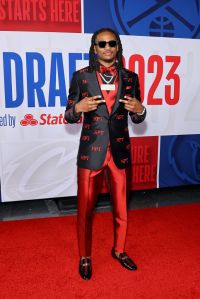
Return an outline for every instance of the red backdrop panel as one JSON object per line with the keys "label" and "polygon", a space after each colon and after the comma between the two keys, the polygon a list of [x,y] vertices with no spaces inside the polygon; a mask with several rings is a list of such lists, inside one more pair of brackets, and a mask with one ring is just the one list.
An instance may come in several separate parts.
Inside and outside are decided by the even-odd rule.
{"label": "red backdrop panel", "polygon": [[157,187],[157,178],[158,156],[158,136],[154,136],[152,137],[135,137],[131,138],[131,144],[132,166],[132,180],[131,184],[132,190],[149,189]]}
{"label": "red backdrop panel", "polygon": [[28,0],[18,0],[16,1],[0,1],[0,30],[5,31],[30,31],[53,32],[81,32],[81,0],[40,0],[36,1]]}
{"label": "red backdrop panel", "polygon": [[[158,136],[154,136],[152,137],[134,137],[130,138],[131,142],[132,169],[131,180],[131,190],[135,190],[148,189],[157,188],[157,178],[158,156]],[[106,173],[102,188],[101,193],[108,193],[109,191],[107,186],[106,177]]]}

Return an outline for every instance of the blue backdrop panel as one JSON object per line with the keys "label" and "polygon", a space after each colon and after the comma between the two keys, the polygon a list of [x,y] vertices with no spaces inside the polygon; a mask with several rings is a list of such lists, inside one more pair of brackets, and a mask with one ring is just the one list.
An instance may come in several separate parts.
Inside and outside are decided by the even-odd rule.
{"label": "blue backdrop panel", "polygon": [[161,1],[157,0],[148,0],[144,1],[138,0],[107,0],[95,1],[95,9],[93,0],[84,0],[84,25],[86,33],[92,33],[102,27],[110,27],[117,30],[120,34],[131,35],[152,36],[167,37],[190,38],[200,38],[200,0],[186,0],[182,1],[172,0],[165,0]]}
{"label": "blue backdrop panel", "polygon": [[95,6],[94,4],[94,0],[85,0],[84,3],[84,32],[87,33],[92,33],[99,29],[99,28],[106,27],[113,28],[111,29],[117,30],[117,29],[112,19],[110,7],[110,1],[100,0],[102,1],[95,1]]}
{"label": "blue backdrop panel", "polygon": [[159,183],[159,187],[166,187],[183,185],[196,184],[200,184],[200,135],[183,135],[179,136],[167,136],[161,137],[160,152],[160,162]]}

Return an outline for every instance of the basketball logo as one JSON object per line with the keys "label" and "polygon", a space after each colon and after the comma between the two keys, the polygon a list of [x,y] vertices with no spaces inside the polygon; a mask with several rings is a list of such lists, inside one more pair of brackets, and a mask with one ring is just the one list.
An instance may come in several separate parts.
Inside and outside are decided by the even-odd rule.
{"label": "basketball logo", "polygon": [[168,18],[159,16],[160,17],[155,18],[150,24],[149,29],[149,35],[151,36],[173,37],[174,35],[174,26],[173,24]]}
{"label": "basketball logo", "polygon": [[144,1],[138,0],[110,0],[110,7],[113,20],[117,29],[120,34],[149,36],[170,37],[195,38],[200,38],[200,0],[186,0],[182,1],[170,0],[148,0]]}

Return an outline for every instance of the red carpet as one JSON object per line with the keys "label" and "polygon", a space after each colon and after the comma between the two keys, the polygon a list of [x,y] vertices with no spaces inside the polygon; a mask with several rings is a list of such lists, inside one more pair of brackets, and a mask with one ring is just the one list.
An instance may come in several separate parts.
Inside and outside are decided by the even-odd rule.
{"label": "red carpet", "polygon": [[0,224],[0,299],[13,299],[17,298],[24,299],[33,298],[37,299],[78,298],[110,298],[121,299],[125,298],[164,299],[184,298],[185,299],[200,298],[200,204],[192,204],[152,209],[146,209],[134,211],[129,211],[129,226],[126,251],[138,263],[138,271],[132,272],[121,267],[119,263],[110,257],[110,251],[112,244],[112,218],[111,213],[98,213],[95,218],[94,225],[93,252],[93,276],[91,281],[83,281],[77,273],[78,263],[78,255],[76,239],[76,217],[70,216],[55,218],[2,222]]}

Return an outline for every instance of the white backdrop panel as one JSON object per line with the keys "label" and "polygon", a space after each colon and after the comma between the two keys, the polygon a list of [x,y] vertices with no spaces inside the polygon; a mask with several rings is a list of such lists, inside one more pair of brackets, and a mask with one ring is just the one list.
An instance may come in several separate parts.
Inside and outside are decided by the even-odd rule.
{"label": "white backdrop panel", "polygon": [[[73,61],[69,59],[69,54],[82,55],[76,62],[76,69],[86,66],[89,62],[84,59],[83,53],[88,53],[91,38],[91,34],[44,33],[24,32],[0,32],[0,39],[0,95],[0,153],[1,189],[3,201],[12,201],[69,196],[76,195],[76,158],[81,124],[65,125],[62,118],[65,108],[61,106],[59,96],[57,96],[53,107],[48,107],[50,80],[52,72],[56,73],[55,89],[61,88],[60,78],[57,71],[59,67],[56,63],[52,68],[52,52],[61,54],[65,78],[66,92],[68,92],[69,82],[69,72],[72,68]],[[141,37],[121,36],[127,69],[132,55],[139,54],[144,60],[145,83],[144,100],[148,112],[146,122],[134,127],[130,123],[130,136],[155,136],[168,135],[199,134],[200,120],[199,116],[200,106],[199,102],[200,94],[199,74],[200,64],[199,56],[200,50],[200,40]],[[4,78],[5,62],[2,54],[10,52],[14,52],[22,63],[23,77],[23,101],[18,107],[6,108],[5,95],[5,90],[11,83]],[[26,55],[31,52],[39,54],[44,64],[45,81],[41,89],[44,94],[46,107],[40,107],[36,98],[35,107],[28,107],[27,90],[27,70]],[[167,81],[166,77],[173,64],[165,62],[165,56],[180,56],[180,63],[174,73],[180,78],[180,98],[176,105],[168,105],[165,100],[165,86],[169,83],[174,93],[174,80]],[[162,105],[149,105],[148,98],[149,91],[158,73],[156,63],[154,63],[154,73],[149,72],[148,65],[153,55],[159,55],[163,64],[163,70],[153,97],[161,98]],[[19,94],[16,84],[16,64],[11,60],[12,93],[13,102]],[[39,123],[35,126],[21,126],[20,122],[26,114],[31,114]],[[34,79],[36,83],[41,75],[38,63],[34,60]],[[45,120],[49,114],[49,124],[45,124],[40,116],[45,114]],[[141,66],[137,65],[138,71]]]}

